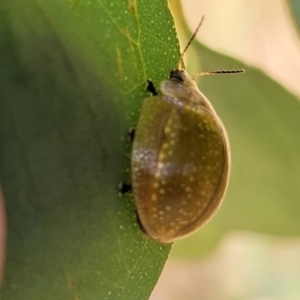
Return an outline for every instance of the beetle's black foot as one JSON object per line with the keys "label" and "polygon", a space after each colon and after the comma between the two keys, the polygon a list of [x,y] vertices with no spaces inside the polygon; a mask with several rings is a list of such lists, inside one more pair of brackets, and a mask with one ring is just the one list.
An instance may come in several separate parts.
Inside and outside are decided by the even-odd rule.
{"label": "beetle's black foot", "polygon": [[118,186],[118,194],[119,196],[123,196],[124,194],[132,191],[132,186],[130,184],[126,184],[122,182],[120,182]]}
{"label": "beetle's black foot", "polygon": [[147,80],[147,89],[146,87],[147,91],[148,91],[154,95],[154,96],[158,95],[158,94],[155,88],[153,83],[151,82],[153,81]]}
{"label": "beetle's black foot", "polygon": [[128,134],[128,138],[130,142],[133,142],[135,135],[135,129],[134,128],[130,128]]}

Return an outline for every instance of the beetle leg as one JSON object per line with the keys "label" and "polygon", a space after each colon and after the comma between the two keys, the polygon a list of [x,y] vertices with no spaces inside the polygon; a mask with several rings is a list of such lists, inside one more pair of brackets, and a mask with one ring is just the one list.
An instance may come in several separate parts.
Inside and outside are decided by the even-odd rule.
{"label": "beetle leg", "polygon": [[134,128],[130,128],[128,132],[128,138],[131,143],[133,142],[135,135],[135,129]]}
{"label": "beetle leg", "polygon": [[132,192],[132,188],[131,184],[127,184],[123,182],[120,182],[118,186],[118,195],[121,196],[122,196],[127,193]]}
{"label": "beetle leg", "polygon": [[148,91],[154,95],[154,96],[158,95],[158,94],[155,88],[153,83],[151,82],[153,81],[147,80],[147,88],[146,86],[147,91]]}

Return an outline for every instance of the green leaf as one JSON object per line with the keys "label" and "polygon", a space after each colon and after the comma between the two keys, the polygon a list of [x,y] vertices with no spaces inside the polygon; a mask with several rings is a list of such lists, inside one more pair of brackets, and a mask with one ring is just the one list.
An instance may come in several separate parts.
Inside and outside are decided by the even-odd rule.
{"label": "green leaf", "polygon": [[300,127],[300,104],[297,98],[261,71],[226,56],[217,53],[195,42],[189,52],[191,56],[188,60],[193,62],[191,68],[186,67],[191,73],[210,70],[243,68],[247,71],[244,75],[224,76],[204,76],[199,78],[199,87],[210,100],[224,123],[230,139],[232,158],[231,178],[228,191],[222,206],[213,219],[196,233],[187,239],[174,244],[172,256],[189,257],[199,257],[207,255],[226,233],[232,230],[247,230],[274,235],[294,236],[300,234],[300,221],[299,217],[300,205],[300,189],[299,185],[300,171],[300,141],[299,137]]}
{"label": "green leaf", "polygon": [[127,136],[130,127],[135,126],[142,101],[147,95],[145,88],[146,79],[151,78],[156,84],[168,74],[170,67],[176,65],[179,54],[178,45],[167,1],[130,0],[126,1],[34,0],[16,0],[1,2],[0,19],[0,176],[6,201],[8,221],[7,260],[2,295],[4,300],[45,299],[148,299],[170,250],[170,245],[163,245],[144,237],[137,223],[131,195],[117,197],[117,186],[120,181],[130,181],[129,167],[130,147]]}

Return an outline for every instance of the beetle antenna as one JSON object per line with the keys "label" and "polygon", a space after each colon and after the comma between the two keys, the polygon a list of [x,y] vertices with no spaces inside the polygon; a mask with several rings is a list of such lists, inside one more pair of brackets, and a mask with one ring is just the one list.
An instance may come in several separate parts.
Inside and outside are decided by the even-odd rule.
{"label": "beetle antenna", "polygon": [[208,75],[212,75],[229,74],[236,74],[243,73],[246,71],[243,69],[233,69],[229,70],[220,70],[206,71],[199,73],[197,73],[192,76],[193,80],[197,77],[202,76]]}
{"label": "beetle antenna", "polygon": [[191,43],[194,39],[196,35],[204,20],[204,16],[203,15],[195,31],[189,40],[186,46],[181,54],[180,58],[178,62],[178,70],[183,70],[185,68],[184,64],[184,60],[183,60],[185,52],[186,52],[189,47]]}

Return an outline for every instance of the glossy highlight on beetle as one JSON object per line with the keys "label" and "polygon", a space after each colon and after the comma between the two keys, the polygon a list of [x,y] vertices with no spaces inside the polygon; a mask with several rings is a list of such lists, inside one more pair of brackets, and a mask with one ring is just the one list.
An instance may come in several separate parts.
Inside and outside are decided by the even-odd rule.
{"label": "glossy highlight on beetle", "polygon": [[[180,58],[177,70],[172,70],[168,79],[161,82],[159,87],[161,94],[149,97],[143,100],[143,104],[135,134],[131,160],[132,184],[134,200],[139,220],[145,234],[158,241],[165,243],[170,243],[195,231],[211,217],[220,205],[227,186],[230,163],[229,145],[227,135],[223,125],[209,101],[198,89],[196,84],[184,69],[183,62],[183,55],[200,26],[201,22]],[[239,73],[243,70],[235,71],[216,71],[208,72],[209,74],[226,73]],[[208,73],[199,73],[203,75]]]}

